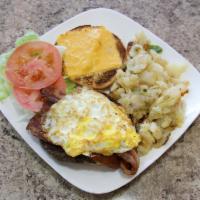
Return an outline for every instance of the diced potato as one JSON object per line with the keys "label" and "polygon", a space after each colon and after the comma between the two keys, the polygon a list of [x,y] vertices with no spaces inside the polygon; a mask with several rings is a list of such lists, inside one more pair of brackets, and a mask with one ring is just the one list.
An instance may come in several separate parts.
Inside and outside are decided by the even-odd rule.
{"label": "diced potato", "polygon": [[138,147],[138,151],[141,156],[147,153],[154,147],[159,147],[166,143],[171,132],[177,127],[181,126],[184,120],[184,106],[182,102],[182,98],[188,91],[189,82],[179,80],[179,78],[186,68],[185,65],[170,64],[156,52],[154,50],[144,49],[144,45],[150,45],[150,42],[142,32],[141,34],[137,35],[134,45],[130,50],[130,54],[127,61],[125,71],[118,70],[115,82],[111,88],[111,95],[125,110],[128,115],[130,115],[136,125],[138,133],[141,135],[142,140]]}
{"label": "diced potato", "polygon": [[179,78],[183,73],[184,72],[185,72],[187,68],[186,64],[168,64],[166,67],[166,69],[170,76],[172,76],[176,78]]}

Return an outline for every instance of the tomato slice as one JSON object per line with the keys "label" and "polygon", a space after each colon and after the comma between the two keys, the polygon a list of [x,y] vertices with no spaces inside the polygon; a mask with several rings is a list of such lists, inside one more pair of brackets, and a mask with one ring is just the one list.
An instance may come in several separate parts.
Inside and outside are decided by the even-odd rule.
{"label": "tomato slice", "polygon": [[60,96],[62,96],[66,94],[66,86],[67,88],[65,81],[63,77],[61,76],[54,84],[49,87],[53,88],[55,95],[59,97]]}
{"label": "tomato slice", "polygon": [[52,45],[48,43],[41,41],[34,41],[25,44],[17,48],[10,57],[7,64],[6,71],[7,78],[13,83],[14,87],[18,87],[26,89],[31,89],[38,90],[49,86],[55,82],[61,75],[62,67],[62,60],[60,55],[57,49]]}
{"label": "tomato slice", "polygon": [[55,82],[55,83],[46,88],[41,89],[41,94],[43,98],[47,98],[48,99],[54,97],[57,99],[57,100],[62,98],[66,93],[66,84],[62,76]]}
{"label": "tomato slice", "polygon": [[[17,100],[20,104],[20,105],[26,109],[30,110],[34,112],[39,112],[41,109],[43,105],[43,101],[42,97],[41,92],[40,90],[34,90],[21,88],[15,87],[13,88],[13,92]],[[57,81],[48,87],[41,90],[47,90],[48,92],[48,93],[52,94],[57,97],[60,98],[66,94],[66,84],[62,76],[57,80]]]}
{"label": "tomato slice", "polygon": [[13,90],[13,92],[17,100],[20,104],[20,105],[26,109],[30,110],[34,112],[39,112],[41,110],[43,103],[41,97],[40,91],[38,90],[33,90],[25,89],[14,87]]}

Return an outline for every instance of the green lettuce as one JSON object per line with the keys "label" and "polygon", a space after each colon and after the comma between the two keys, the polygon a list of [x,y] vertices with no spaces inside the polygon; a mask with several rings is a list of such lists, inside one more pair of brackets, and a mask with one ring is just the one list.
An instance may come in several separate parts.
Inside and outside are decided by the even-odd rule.
{"label": "green lettuce", "polygon": [[28,31],[25,35],[21,37],[16,40],[15,45],[17,47],[22,45],[28,42],[32,41],[39,40],[39,35],[36,33],[32,31]]}
{"label": "green lettuce", "polygon": [[73,92],[73,90],[74,92],[77,87],[76,83],[75,83],[69,79],[67,78],[66,77],[65,82],[67,86],[66,90],[66,94],[69,94]]}

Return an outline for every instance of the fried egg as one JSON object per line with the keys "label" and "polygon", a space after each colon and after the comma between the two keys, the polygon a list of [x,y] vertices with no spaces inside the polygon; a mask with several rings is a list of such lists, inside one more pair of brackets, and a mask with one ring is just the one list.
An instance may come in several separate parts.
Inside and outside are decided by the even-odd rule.
{"label": "fried egg", "polygon": [[122,153],[137,147],[141,137],[136,133],[135,129],[127,115],[125,113],[123,109],[112,102],[102,94],[95,91],[83,88],[75,93],[67,95],[62,99],[53,105],[47,113],[46,117],[43,124],[43,128],[47,134],[47,139],[54,144],[62,147],[67,155],[74,157],[82,154],[88,156],[93,153],[96,153],[108,156],[117,153]]}

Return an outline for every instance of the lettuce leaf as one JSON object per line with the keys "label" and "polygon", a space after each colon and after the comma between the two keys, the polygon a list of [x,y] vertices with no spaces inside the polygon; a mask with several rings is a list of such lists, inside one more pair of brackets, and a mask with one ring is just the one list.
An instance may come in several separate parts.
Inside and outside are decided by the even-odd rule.
{"label": "lettuce leaf", "polygon": [[74,92],[77,87],[76,83],[75,83],[69,79],[67,77],[65,80],[67,86],[66,90],[66,94],[69,94],[73,92],[73,90]]}
{"label": "lettuce leaf", "polygon": [[39,35],[36,33],[32,31],[27,31],[29,32],[26,32],[24,36],[21,37],[16,40],[15,45],[17,47],[22,45],[28,42],[32,41],[39,40]]}

